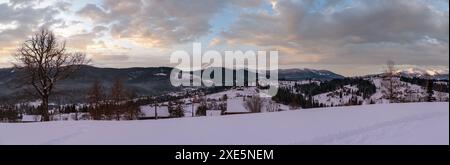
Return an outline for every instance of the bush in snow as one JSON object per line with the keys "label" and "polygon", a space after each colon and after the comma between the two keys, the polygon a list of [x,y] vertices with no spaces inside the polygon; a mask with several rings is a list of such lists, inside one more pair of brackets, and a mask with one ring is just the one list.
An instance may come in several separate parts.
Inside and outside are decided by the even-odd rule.
{"label": "bush in snow", "polygon": [[266,105],[266,111],[269,112],[275,112],[279,111],[280,105],[277,103],[273,101],[269,100]]}
{"label": "bush in snow", "polygon": [[174,105],[173,106],[171,102],[169,102],[169,110],[170,116],[175,118],[184,117],[184,111],[182,105],[182,103],[178,102],[174,103],[176,104]]}
{"label": "bush in snow", "polygon": [[200,104],[197,109],[196,114],[196,116],[206,116],[207,106],[206,104]]}
{"label": "bush in snow", "polygon": [[18,110],[14,107],[16,106],[6,105],[0,105],[0,122],[17,122],[19,119],[19,115]]}
{"label": "bush in snow", "polygon": [[246,99],[244,103],[244,105],[249,111],[253,113],[257,113],[261,112],[263,105],[263,101],[261,97],[257,95],[255,95],[251,97]]}

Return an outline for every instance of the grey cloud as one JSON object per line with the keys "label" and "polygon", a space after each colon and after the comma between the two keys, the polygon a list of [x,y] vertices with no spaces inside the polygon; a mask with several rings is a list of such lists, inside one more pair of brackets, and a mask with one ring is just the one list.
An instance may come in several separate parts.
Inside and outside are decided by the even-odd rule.
{"label": "grey cloud", "polygon": [[43,1],[44,0],[9,0],[9,3],[13,6],[15,7],[20,6],[32,6]]}
{"label": "grey cloud", "polygon": [[54,17],[54,16],[60,12],[52,7],[38,8],[34,8],[30,5],[19,5],[30,1],[20,0],[16,0],[11,2],[11,4],[4,3],[0,5],[0,24],[14,24],[16,27],[12,29],[7,29],[0,32],[0,50],[15,46],[20,42],[24,40],[31,34],[32,34],[33,30],[37,29],[41,27],[49,27],[55,24],[59,24],[63,21]]}
{"label": "grey cloud", "polygon": [[99,55],[101,54],[93,56],[92,61],[98,63],[96,62],[101,62],[118,61],[126,61],[131,57],[127,55]]}
{"label": "grey cloud", "polygon": [[101,8],[94,4],[88,4],[85,6],[80,10],[77,13],[82,16],[87,17],[93,20],[94,21],[99,22],[103,22],[108,21],[109,17],[106,12],[104,12]]}
{"label": "grey cloud", "polygon": [[94,44],[93,38],[94,40],[97,36],[96,34],[92,32],[93,33],[85,33],[73,35],[67,38],[67,43],[68,47],[73,48],[75,48],[81,50],[86,50],[86,47],[89,45]]}
{"label": "grey cloud", "polygon": [[[448,38],[449,34],[448,27],[448,12],[437,10],[429,5],[425,1],[387,0],[363,0],[338,10],[335,7],[341,5],[346,1],[335,1],[326,5],[322,11],[314,12],[309,11],[314,7],[314,1],[307,1],[279,0],[276,7],[276,14],[272,15],[262,13],[242,14],[230,29],[222,33],[223,39],[233,44],[244,44],[276,49],[281,51],[282,56],[296,56],[295,60],[290,60],[285,62],[312,63],[345,64],[359,63],[364,64],[371,64],[395,58],[399,63],[407,64],[448,65]],[[426,38],[436,41],[432,44],[418,43]]]}
{"label": "grey cloud", "polygon": [[57,1],[55,5],[56,7],[56,8],[62,11],[66,11],[70,10],[70,8],[72,5],[73,4],[67,1],[58,1],[58,3]]}
{"label": "grey cloud", "polygon": [[104,26],[100,26],[102,25],[98,26],[95,26],[92,31],[96,33],[98,33],[103,32],[108,30],[108,27]]}
{"label": "grey cloud", "polygon": [[413,42],[426,36],[446,41],[448,41],[448,36],[444,36],[448,29],[445,28],[448,26],[448,16],[440,16],[440,13],[419,2],[398,0],[395,1],[375,0],[367,1],[359,6],[329,15],[324,15],[319,13],[307,16],[297,29],[297,33],[306,38],[319,39],[327,39],[331,38],[335,40],[350,37],[359,39],[355,41],[349,39],[348,42],[366,42],[370,43],[377,42],[397,42],[402,43]]}
{"label": "grey cloud", "polygon": [[259,7],[261,4],[269,2],[266,0],[229,0],[232,5],[235,6],[245,8],[252,8]]}
{"label": "grey cloud", "polygon": [[0,4],[0,23],[9,23],[13,21],[15,21],[20,24],[35,24],[39,22],[46,21],[46,19],[52,19],[52,16],[59,12],[51,7],[41,8],[34,8],[30,6],[22,7],[17,7],[15,8],[5,3],[4,4]]}

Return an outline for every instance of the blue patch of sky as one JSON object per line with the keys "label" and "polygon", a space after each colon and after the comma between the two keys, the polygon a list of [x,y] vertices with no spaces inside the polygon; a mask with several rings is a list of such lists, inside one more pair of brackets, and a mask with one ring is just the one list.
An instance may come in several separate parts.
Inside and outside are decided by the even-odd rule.
{"label": "blue patch of sky", "polygon": [[272,7],[273,6],[269,3],[264,3],[259,6],[260,7],[254,8],[237,8],[233,6],[229,6],[225,8],[220,12],[217,14],[210,20],[211,30],[209,34],[205,36],[200,38],[199,41],[205,44],[209,43],[212,40],[217,37],[223,32],[228,31],[233,24],[238,18],[240,14],[245,13],[254,13],[258,12],[263,11],[269,14],[275,14],[275,12]]}
{"label": "blue patch of sky", "polygon": [[271,15],[272,15],[276,14],[274,9],[271,7],[273,7],[271,3],[265,3],[261,5],[261,9]]}
{"label": "blue patch of sky", "polygon": [[321,12],[322,12],[327,9],[331,8],[335,11],[339,11],[356,4],[359,1],[349,0],[338,1],[330,0],[317,0],[315,1],[314,1],[309,10],[310,13]]}
{"label": "blue patch of sky", "polygon": [[442,11],[449,12],[449,1],[447,0],[448,1],[442,0],[424,0],[424,1],[429,3],[433,5],[436,9],[438,9]]}
{"label": "blue patch of sky", "polygon": [[327,2],[324,0],[316,0],[318,1],[314,1],[309,10],[309,12],[320,12],[326,4]]}
{"label": "blue patch of sky", "polygon": [[76,0],[78,1],[73,1],[71,7],[72,11],[77,11],[84,7],[85,5],[90,4],[95,4],[101,8],[102,8],[102,0]]}
{"label": "blue patch of sky", "polygon": [[212,26],[211,31],[212,34],[217,34],[221,32],[229,30],[230,26],[233,22],[235,22],[239,15],[239,12],[234,11],[233,9],[227,8],[221,12],[217,14],[216,15],[210,22],[211,26]]}
{"label": "blue patch of sky", "polygon": [[215,15],[209,22],[210,26],[211,26],[210,31],[208,34],[198,39],[197,42],[201,42],[202,44],[206,46],[207,45],[222,32],[227,31],[231,28],[230,27],[236,20],[239,16],[239,12],[237,12],[231,8],[227,7],[220,12]]}

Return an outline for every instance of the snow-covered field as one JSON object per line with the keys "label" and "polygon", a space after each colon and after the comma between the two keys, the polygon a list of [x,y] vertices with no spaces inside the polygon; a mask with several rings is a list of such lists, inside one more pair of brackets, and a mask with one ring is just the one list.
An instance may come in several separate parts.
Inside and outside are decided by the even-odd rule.
{"label": "snow-covered field", "polygon": [[139,121],[66,121],[42,123],[0,123],[0,144],[132,144],[262,144],[391,144],[449,144],[449,103],[412,103],[410,104],[383,104],[348,107],[341,107],[254,114],[223,116]]}

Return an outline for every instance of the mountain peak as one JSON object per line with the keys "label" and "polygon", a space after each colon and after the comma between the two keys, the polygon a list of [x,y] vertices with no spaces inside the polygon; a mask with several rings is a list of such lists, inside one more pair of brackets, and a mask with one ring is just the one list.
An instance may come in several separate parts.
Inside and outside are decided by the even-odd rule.
{"label": "mountain peak", "polygon": [[439,69],[432,69],[414,68],[407,68],[405,69],[401,69],[396,71],[396,73],[402,76],[409,77],[429,78],[440,79],[448,79],[449,70]]}

